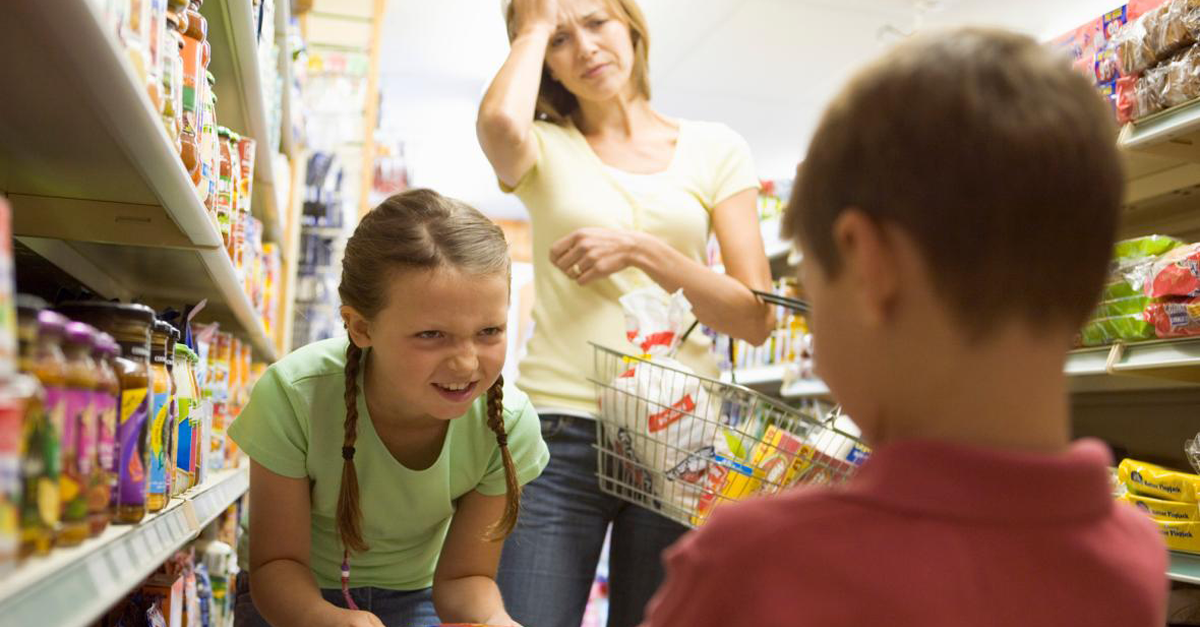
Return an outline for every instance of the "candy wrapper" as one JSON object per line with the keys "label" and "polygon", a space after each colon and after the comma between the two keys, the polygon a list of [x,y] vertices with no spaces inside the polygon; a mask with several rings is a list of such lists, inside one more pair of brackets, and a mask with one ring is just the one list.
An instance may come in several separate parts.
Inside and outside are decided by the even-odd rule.
{"label": "candy wrapper", "polygon": [[712,444],[720,419],[721,399],[709,390],[707,382],[695,376],[695,372],[672,357],[692,319],[690,304],[680,291],[670,296],[661,290],[654,288],[630,293],[620,299],[626,313],[627,337],[649,361],[636,361],[601,392],[600,405],[606,416],[618,426],[618,441],[610,444],[628,447],[635,461],[654,472],[653,493],[668,505],[693,512],[712,454]]}
{"label": "candy wrapper", "polygon": [[1177,300],[1153,301],[1147,304],[1144,314],[1145,321],[1154,327],[1158,338],[1170,338],[1200,335],[1200,297],[1191,299]]}
{"label": "candy wrapper", "polygon": [[1194,298],[1200,296],[1200,244],[1193,244],[1173,249],[1155,260],[1144,271],[1143,292],[1148,296],[1156,298],[1172,296]]}

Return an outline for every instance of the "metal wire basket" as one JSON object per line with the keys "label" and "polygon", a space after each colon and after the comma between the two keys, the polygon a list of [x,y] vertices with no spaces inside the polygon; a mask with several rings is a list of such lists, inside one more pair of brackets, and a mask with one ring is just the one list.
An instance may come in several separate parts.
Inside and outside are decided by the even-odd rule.
{"label": "metal wire basket", "polygon": [[685,371],[678,362],[630,356],[593,343],[595,380],[600,412],[597,432],[598,476],[602,491],[691,527],[701,526],[716,507],[754,495],[768,495],[798,484],[836,484],[848,478],[869,454],[869,449],[858,439],[833,427],[832,419],[823,417],[819,405],[795,408],[741,386],[728,384]]}

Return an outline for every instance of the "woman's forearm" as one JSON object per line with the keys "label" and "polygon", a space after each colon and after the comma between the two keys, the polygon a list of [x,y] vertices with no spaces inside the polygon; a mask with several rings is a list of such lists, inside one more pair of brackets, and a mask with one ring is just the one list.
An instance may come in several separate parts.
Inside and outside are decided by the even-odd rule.
{"label": "woman's forearm", "polygon": [[310,569],[304,565],[289,559],[278,559],[254,568],[251,577],[251,593],[256,609],[269,623],[277,625],[292,625],[300,627],[320,627],[337,624],[335,615],[340,609],[323,599]]}
{"label": "woman's forearm", "polygon": [[518,143],[524,139],[533,122],[541,81],[546,47],[555,25],[535,23],[523,28],[512,42],[510,53],[490,85],[481,102],[478,119],[478,129],[481,140],[488,142],[513,142]]}
{"label": "woman's forearm", "polygon": [[751,288],[763,290],[769,289],[770,285],[750,286],[735,278],[715,272],[685,255],[653,236],[639,233],[631,264],[640,269],[669,293],[682,289],[692,305],[694,314],[705,325],[721,333],[758,345],[766,340],[771,330],[772,310],[751,292]]}
{"label": "woman's forearm", "polygon": [[494,579],[486,576],[469,576],[435,581],[433,589],[433,601],[439,617],[443,622],[501,624],[492,621],[502,620],[511,622],[506,613],[498,587]]}

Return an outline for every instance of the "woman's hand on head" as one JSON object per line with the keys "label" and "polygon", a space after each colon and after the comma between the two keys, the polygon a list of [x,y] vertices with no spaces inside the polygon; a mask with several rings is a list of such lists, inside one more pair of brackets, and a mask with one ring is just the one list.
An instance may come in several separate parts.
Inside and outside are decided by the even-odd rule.
{"label": "woman's hand on head", "polygon": [[558,25],[558,0],[512,0],[515,12],[517,28],[523,30],[530,28],[541,28],[553,31]]}
{"label": "woman's hand on head", "polygon": [[553,264],[581,286],[606,277],[635,265],[636,254],[641,241],[641,234],[636,232],[591,227],[580,229],[561,239],[552,246],[550,252],[550,259]]}

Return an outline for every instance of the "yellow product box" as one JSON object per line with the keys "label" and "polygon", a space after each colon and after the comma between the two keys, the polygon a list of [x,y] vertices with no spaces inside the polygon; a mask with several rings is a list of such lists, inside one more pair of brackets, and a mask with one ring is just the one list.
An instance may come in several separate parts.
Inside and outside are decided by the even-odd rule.
{"label": "yellow product box", "polygon": [[1165,521],[1200,522],[1200,505],[1193,503],[1185,503],[1158,499],[1127,493],[1119,498],[1128,502],[1157,520]]}
{"label": "yellow product box", "polygon": [[1168,550],[1200,554],[1200,522],[1155,521],[1164,538]]}
{"label": "yellow product box", "polygon": [[1130,459],[1123,459],[1118,468],[1119,478],[1131,491],[1137,494],[1176,502],[1195,503],[1200,499],[1200,476],[1168,469],[1151,464]]}

